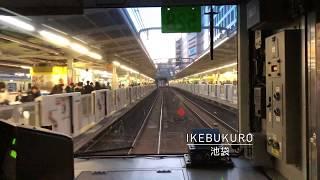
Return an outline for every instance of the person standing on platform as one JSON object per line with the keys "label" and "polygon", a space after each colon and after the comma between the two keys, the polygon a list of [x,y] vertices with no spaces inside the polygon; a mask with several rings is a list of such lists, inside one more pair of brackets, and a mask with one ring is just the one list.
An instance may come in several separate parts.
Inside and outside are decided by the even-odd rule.
{"label": "person standing on platform", "polygon": [[67,93],[71,93],[74,92],[74,85],[75,84],[71,83],[65,88],[65,92]]}
{"label": "person standing on platform", "polygon": [[102,89],[102,88],[99,82],[95,82],[95,87],[94,88],[95,90],[99,90]]}
{"label": "person standing on platform", "polygon": [[83,94],[83,86],[82,82],[78,82],[75,88],[74,87],[74,92],[79,92]]}
{"label": "person standing on platform", "polygon": [[91,84],[90,86],[90,81],[85,82],[88,84],[85,86],[84,87],[84,93],[86,94],[90,94],[93,90],[94,92],[94,88]]}
{"label": "person standing on platform", "polygon": [[107,89],[111,90],[111,87],[109,82],[108,81],[106,88]]}
{"label": "person standing on platform", "polygon": [[4,82],[0,82],[0,105],[9,105],[8,94],[5,83]]}
{"label": "person standing on platform", "polygon": [[54,94],[59,94],[63,93],[64,89],[63,87],[64,87],[63,79],[60,78],[59,80],[59,84],[56,84],[51,91],[50,95],[51,93],[51,95]]}
{"label": "person standing on platform", "polygon": [[39,88],[37,86],[33,86],[31,89],[31,94],[33,98],[33,100],[40,96],[41,96],[41,94]]}
{"label": "person standing on platform", "polygon": [[23,97],[22,92],[23,91],[19,90],[17,96],[15,97],[15,101],[18,102],[22,102],[23,101]]}

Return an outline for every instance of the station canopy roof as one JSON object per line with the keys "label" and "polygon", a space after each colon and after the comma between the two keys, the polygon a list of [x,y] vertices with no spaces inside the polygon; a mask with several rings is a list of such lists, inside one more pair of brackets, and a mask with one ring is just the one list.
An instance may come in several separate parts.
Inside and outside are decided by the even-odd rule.
{"label": "station canopy roof", "polygon": [[[35,24],[42,24],[60,31],[82,42],[103,56],[103,59],[99,61],[84,56],[78,55],[74,61],[86,62],[86,67],[103,67],[103,64],[110,63],[116,61],[150,77],[155,77],[155,66],[139,38],[137,33],[131,20],[125,9],[113,8],[103,8],[101,9],[86,9],[83,14],[71,15],[57,15],[35,16],[28,16]],[[26,34],[12,31],[0,26],[0,51],[2,55],[0,59],[2,63],[16,61],[22,65],[43,62],[48,62],[54,64],[65,64],[68,57],[64,56],[69,53],[63,49],[53,45],[30,34]]]}
{"label": "station canopy roof", "polygon": [[232,34],[228,37],[229,38],[224,39],[216,44],[214,47],[213,54],[213,60],[210,59],[210,53],[211,52],[207,51],[194,61],[175,75],[175,79],[177,79],[185,77],[199,73],[212,69],[220,67],[237,62],[237,36],[236,32]]}

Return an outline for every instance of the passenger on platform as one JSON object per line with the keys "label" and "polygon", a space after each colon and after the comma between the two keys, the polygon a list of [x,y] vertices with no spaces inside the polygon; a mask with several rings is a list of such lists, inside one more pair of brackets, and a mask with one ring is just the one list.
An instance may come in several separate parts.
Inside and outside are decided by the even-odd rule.
{"label": "passenger on platform", "polygon": [[27,99],[28,102],[34,101],[37,97],[41,96],[41,94],[39,88],[37,86],[33,86],[32,85],[31,90],[28,94]]}
{"label": "passenger on platform", "polygon": [[[9,105],[8,94],[5,83],[4,82],[0,82],[0,106],[4,106]],[[0,119],[9,120],[12,116],[12,112],[9,108],[9,110],[4,110],[0,111]]]}
{"label": "passenger on platform", "polygon": [[108,81],[106,88],[107,89],[111,90],[111,87],[109,82]]}
{"label": "passenger on platform", "polygon": [[65,92],[68,93],[74,92],[74,85],[75,84],[71,83],[65,88]]}
{"label": "passenger on platform", "polygon": [[63,93],[63,87],[58,84],[54,86],[51,91],[50,95],[55,94],[59,94]]}
{"label": "passenger on platform", "polygon": [[59,80],[59,84],[56,84],[51,91],[50,95],[51,93],[51,95],[54,94],[59,94],[63,93],[64,87],[63,89],[64,86],[63,79],[60,78]]}
{"label": "passenger on platform", "polygon": [[103,89],[102,88],[99,82],[96,81],[95,84],[94,89],[97,90]]}
{"label": "passenger on platform", "polygon": [[83,93],[83,83],[82,82],[78,82],[75,88],[74,87],[74,92],[78,92]]}
{"label": "passenger on platform", "polygon": [[73,92],[74,92],[74,90],[76,86],[74,83],[71,83],[70,85]]}
{"label": "passenger on platform", "polygon": [[19,90],[17,96],[15,97],[15,101],[18,102],[22,102],[23,100],[22,101],[23,97],[22,92],[23,91]]}
{"label": "passenger on platform", "polygon": [[103,83],[102,82],[101,89],[107,89],[105,84]]}
{"label": "passenger on platform", "polygon": [[4,82],[0,82],[0,105],[9,105],[8,94],[7,89],[6,91],[6,86]]}
{"label": "passenger on platform", "polygon": [[93,90],[94,92],[94,87],[90,85],[90,81],[87,81],[87,85],[85,86],[84,87],[84,93],[86,94],[90,94]]}

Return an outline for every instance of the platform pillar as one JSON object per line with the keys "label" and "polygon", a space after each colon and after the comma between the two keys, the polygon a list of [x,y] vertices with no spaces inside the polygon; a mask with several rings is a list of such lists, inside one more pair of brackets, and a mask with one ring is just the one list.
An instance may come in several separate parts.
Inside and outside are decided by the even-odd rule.
{"label": "platform pillar", "polygon": [[67,62],[67,84],[73,83],[74,81],[73,76],[74,78],[73,72],[74,74],[73,69],[73,59],[68,59]]}
{"label": "platform pillar", "polygon": [[117,70],[117,66],[116,65],[112,65],[112,89],[118,89],[118,83],[119,85],[118,81]]}

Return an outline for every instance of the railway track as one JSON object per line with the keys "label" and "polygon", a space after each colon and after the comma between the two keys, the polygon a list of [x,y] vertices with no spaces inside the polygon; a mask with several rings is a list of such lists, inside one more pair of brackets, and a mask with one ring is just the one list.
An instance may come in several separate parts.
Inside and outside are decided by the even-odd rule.
{"label": "railway track", "polygon": [[81,156],[90,155],[94,156],[105,155],[127,155],[131,152],[136,140],[139,135],[147,120],[149,115],[153,108],[158,98],[158,92],[153,92],[153,93],[140,102],[132,109],[125,114],[117,121],[113,125],[109,127],[93,139],[87,144],[79,149],[76,153],[77,156]]}
{"label": "railway track", "polygon": [[201,99],[197,99],[196,97],[192,96],[187,96],[186,93],[185,93],[180,90],[175,90],[177,89],[173,90],[182,95],[183,97],[186,101],[187,101],[191,103],[209,116],[216,121],[216,123],[220,124],[225,128],[232,132],[233,133],[238,133],[238,126],[239,128],[238,122],[238,118],[237,114],[225,109],[217,107],[210,103],[206,101],[202,101]]}
{"label": "railway track", "polygon": [[[224,125],[222,126],[218,125],[219,129],[224,133],[235,132],[236,130],[229,126],[216,116],[203,107],[182,94],[171,88],[160,88],[157,92],[147,98],[126,114],[113,126],[109,128],[92,140],[92,142],[81,148],[78,154],[83,155],[98,156],[121,155],[158,155],[183,154],[188,152],[186,141],[186,134],[191,133],[193,128],[211,128],[216,127],[216,123]],[[182,111],[183,113],[177,113]]]}

